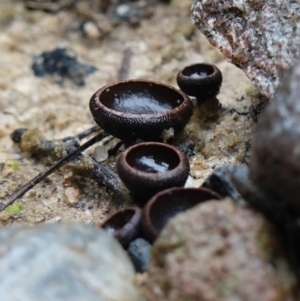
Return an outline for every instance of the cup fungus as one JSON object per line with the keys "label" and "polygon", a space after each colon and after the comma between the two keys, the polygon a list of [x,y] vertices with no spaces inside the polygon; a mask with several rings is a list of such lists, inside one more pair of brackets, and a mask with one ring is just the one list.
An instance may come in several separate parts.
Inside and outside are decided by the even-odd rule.
{"label": "cup fungus", "polygon": [[131,241],[137,237],[139,233],[140,226],[141,209],[134,207],[130,207],[117,211],[108,217],[100,226],[107,232],[113,235],[121,244],[125,249]]}
{"label": "cup fungus", "polygon": [[202,202],[210,200],[217,200],[221,199],[221,196],[214,192],[208,189],[204,188],[170,188],[159,193],[152,197],[143,209],[141,221],[142,230],[146,238],[151,242],[153,242],[170,219],[182,212],[189,209],[194,206]]}
{"label": "cup fungus", "polygon": [[189,95],[197,98],[198,102],[206,101],[204,100],[215,97],[219,92],[221,86],[222,80],[222,74],[220,70],[214,65],[206,63],[201,63],[188,66],[179,71],[177,75],[177,81],[178,85],[182,91]]}
{"label": "cup fungus", "polygon": [[135,198],[139,205],[143,205],[146,201],[156,193],[167,188],[174,187],[179,187],[184,185],[189,174],[189,161],[185,155],[174,147],[167,144],[155,142],[146,142],[137,144],[127,149],[120,157],[117,163],[117,169],[119,176]]}
{"label": "cup fungus", "polygon": [[116,137],[126,142],[131,142],[140,139],[147,141],[160,140],[163,132],[168,129],[173,128],[175,133],[179,133],[188,122],[192,114],[193,109],[192,104],[188,96],[184,93],[166,84],[148,80],[126,80],[107,85],[96,92],[92,97],[90,101],[90,109],[96,123],[107,132]]}

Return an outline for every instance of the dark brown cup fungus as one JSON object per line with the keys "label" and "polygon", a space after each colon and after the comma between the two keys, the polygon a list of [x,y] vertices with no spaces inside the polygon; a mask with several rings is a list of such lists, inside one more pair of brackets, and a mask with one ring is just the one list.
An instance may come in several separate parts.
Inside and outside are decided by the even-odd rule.
{"label": "dark brown cup fungus", "polygon": [[109,216],[101,225],[104,230],[114,236],[120,243],[125,249],[130,242],[138,236],[140,231],[140,227],[141,209],[134,207],[130,207],[120,210],[119,210]]}
{"label": "dark brown cup fungus", "polygon": [[163,191],[157,194],[147,203],[143,209],[141,221],[142,230],[146,238],[151,242],[153,242],[170,219],[182,212],[189,209],[194,206],[202,202],[210,200],[217,200],[221,199],[221,196],[214,192],[208,189],[204,188],[172,188]]}
{"label": "dark brown cup fungus", "polygon": [[139,139],[148,141],[152,140],[160,140],[163,132],[173,127],[175,134],[181,131],[187,123],[192,115],[193,107],[189,97],[184,93],[168,85],[154,81],[144,80],[127,80],[107,85],[95,93],[90,100],[90,109],[96,123],[107,132],[121,140],[130,142]]}
{"label": "dark brown cup fungus", "polygon": [[117,163],[117,169],[119,176],[126,186],[131,192],[138,204],[142,206],[146,201],[156,193],[162,190],[172,187],[180,187],[184,185],[189,174],[190,167],[187,157],[181,152],[174,147],[167,144],[155,142],[146,142],[137,144],[127,149],[120,157]]}
{"label": "dark brown cup fungus", "polygon": [[220,70],[214,65],[206,63],[201,63],[188,66],[179,71],[177,75],[177,81],[178,85],[182,91],[191,96],[196,97],[199,102],[205,101],[207,99],[215,97],[219,92],[221,86],[222,80],[222,74]]}

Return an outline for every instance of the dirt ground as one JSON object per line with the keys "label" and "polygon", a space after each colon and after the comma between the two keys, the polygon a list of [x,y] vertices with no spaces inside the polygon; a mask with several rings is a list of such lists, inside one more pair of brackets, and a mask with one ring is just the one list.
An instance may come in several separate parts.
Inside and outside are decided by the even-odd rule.
{"label": "dirt ground", "polygon": [[[144,11],[142,16],[130,22],[119,20],[113,20],[95,9],[95,1],[84,1],[85,5],[76,4],[69,8],[63,9],[55,13],[26,9],[23,1],[1,0],[0,5],[0,180],[1,185],[0,199],[3,199],[44,169],[47,162],[20,151],[19,145],[11,141],[10,134],[17,128],[39,129],[47,139],[59,139],[76,134],[94,125],[88,106],[89,100],[93,93],[106,84],[116,81],[120,78],[120,69],[127,48],[132,52],[127,78],[146,78],[170,84],[176,87],[176,74],[184,66],[200,62],[209,62],[217,65],[223,74],[223,84],[218,98],[222,108],[208,104],[195,107],[195,112],[187,128],[196,143],[195,155],[190,158],[191,170],[186,186],[199,186],[205,177],[210,174],[213,168],[226,164],[239,164],[247,162],[252,133],[255,127],[255,113],[259,106],[259,100],[253,87],[242,71],[224,61],[219,51],[210,46],[204,36],[189,21],[191,0],[174,0],[167,4],[158,3]],[[16,201],[16,207],[10,207],[0,213],[1,225],[20,224],[31,224],[43,222],[80,221],[88,223],[99,224],[107,214],[115,210],[120,206],[113,202],[107,189],[88,179],[67,180],[70,175],[63,167]],[[56,76],[36,77],[31,67],[35,56],[58,47],[65,47],[75,54],[80,62],[97,68],[96,72],[86,76],[84,85],[78,85],[72,79],[62,79]],[[93,153],[92,149],[85,153]]]}

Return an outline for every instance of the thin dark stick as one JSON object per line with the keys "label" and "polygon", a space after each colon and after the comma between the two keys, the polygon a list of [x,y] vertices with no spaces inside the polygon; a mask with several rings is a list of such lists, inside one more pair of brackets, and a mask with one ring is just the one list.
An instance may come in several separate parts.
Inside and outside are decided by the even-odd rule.
{"label": "thin dark stick", "polygon": [[11,204],[17,199],[40,182],[54,171],[70,161],[80,154],[82,152],[97,142],[101,140],[109,135],[108,133],[102,132],[89,140],[85,143],[79,147],[73,152],[67,155],[66,157],[62,158],[55,163],[44,171],[40,173],[23,186],[21,187],[17,190],[11,195],[4,199],[0,204],[0,212],[6,208],[7,206]]}
{"label": "thin dark stick", "polygon": [[133,54],[130,48],[126,48],[124,52],[124,54],[122,62],[120,68],[118,72],[118,80],[124,80],[128,78],[128,77],[130,66],[132,54]]}
{"label": "thin dark stick", "polygon": [[114,155],[116,154],[116,153],[119,149],[124,143],[123,141],[119,141],[117,144],[108,150],[108,158],[109,158]]}
{"label": "thin dark stick", "polygon": [[62,139],[63,142],[64,140],[64,142],[72,139],[76,139],[81,140],[85,138],[91,134],[101,129],[99,127],[97,124],[96,126],[94,126],[78,134],[73,136],[69,136],[65,138]]}

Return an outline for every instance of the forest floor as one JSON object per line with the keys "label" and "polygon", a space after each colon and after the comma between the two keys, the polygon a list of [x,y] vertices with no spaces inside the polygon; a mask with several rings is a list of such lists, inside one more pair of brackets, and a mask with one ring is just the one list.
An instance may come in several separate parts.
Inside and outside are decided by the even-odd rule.
{"label": "forest floor", "polygon": [[[205,37],[190,22],[190,14],[191,0],[173,0],[169,4],[155,3],[145,7],[145,1],[137,1],[135,9],[130,10],[124,5],[117,5],[102,14],[99,7],[94,5],[100,1],[76,1],[72,6],[50,13],[39,9],[29,10],[25,5],[29,6],[36,1],[0,1],[0,181],[1,185],[0,201],[47,167],[47,160],[21,151],[19,145],[12,142],[10,135],[17,128],[38,129],[46,139],[53,140],[77,134],[95,124],[89,110],[89,100],[93,93],[103,86],[123,78],[145,78],[163,82],[177,87],[176,80],[177,72],[186,65],[202,62],[216,64],[223,74],[223,83],[218,98],[220,106],[206,104],[195,106],[194,115],[186,128],[196,144],[194,155],[190,157],[191,171],[186,185],[197,187],[217,167],[227,164],[247,164],[252,133],[255,128],[256,113],[260,107],[259,100],[253,87],[242,71],[223,60],[222,56],[218,50],[209,45]],[[90,179],[72,178],[69,169],[61,168],[16,201],[15,206],[9,207],[0,213],[0,221],[2,225],[19,224],[31,224],[43,222],[79,221],[98,225],[105,216],[123,205],[113,201],[108,190]],[[41,53],[51,51],[59,47],[64,47],[74,54],[80,63],[95,67],[96,71],[86,76],[70,74],[67,78],[56,75],[39,77],[33,73],[32,64]],[[128,65],[123,65],[124,57],[128,56]],[[110,159],[110,164],[114,165],[117,157]],[[48,9],[54,9],[50,1]],[[85,154],[93,154],[92,148]],[[56,3],[64,3],[69,1],[57,1]]]}

